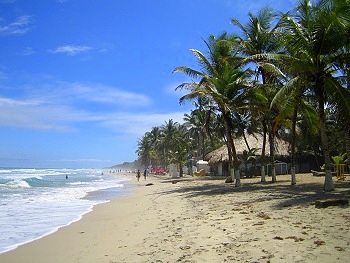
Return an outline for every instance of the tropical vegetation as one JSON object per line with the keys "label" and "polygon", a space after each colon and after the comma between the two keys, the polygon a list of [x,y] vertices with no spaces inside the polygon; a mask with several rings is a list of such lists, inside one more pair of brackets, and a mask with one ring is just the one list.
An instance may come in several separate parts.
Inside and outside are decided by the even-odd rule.
{"label": "tropical vegetation", "polygon": [[[243,24],[236,19],[231,19],[234,33],[224,33],[217,36],[211,35],[204,42],[207,48],[205,52],[190,48],[197,61],[200,69],[195,69],[185,66],[176,67],[173,73],[181,73],[189,76],[189,81],[176,87],[187,92],[179,99],[180,104],[190,100],[194,102],[195,109],[185,115],[183,124],[170,120],[160,127],[154,127],[138,141],[138,151],[139,159],[145,166],[160,165],[166,168],[170,162],[178,164],[180,168],[204,157],[209,152],[225,144],[228,150],[230,174],[237,187],[241,185],[239,164],[248,162],[248,158],[258,159],[263,169],[268,161],[274,169],[275,158],[276,138],[281,138],[290,143],[291,184],[296,184],[295,167],[300,157],[321,156],[325,169],[325,177],[324,190],[329,191],[334,189],[332,177],[333,162],[331,156],[348,156],[346,161],[349,166],[350,148],[350,81],[349,70],[350,58],[349,54],[350,42],[350,0],[299,0],[294,9],[282,14],[266,7],[256,14],[248,13],[248,23]],[[260,134],[263,138],[261,149],[247,150],[242,156],[238,156],[234,142],[235,137],[245,139],[245,134]],[[272,168],[271,180],[276,182],[276,173]],[[265,170],[261,169],[261,182],[265,181]],[[270,146],[266,154],[267,140]],[[258,150],[262,152],[256,156]]]}

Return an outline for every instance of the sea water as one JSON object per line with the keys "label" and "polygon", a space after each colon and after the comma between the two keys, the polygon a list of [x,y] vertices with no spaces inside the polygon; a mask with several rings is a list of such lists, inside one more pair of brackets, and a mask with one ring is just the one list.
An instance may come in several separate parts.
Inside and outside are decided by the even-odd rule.
{"label": "sea water", "polygon": [[93,206],[100,203],[107,202],[112,198],[125,194],[126,190],[124,184],[128,179],[127,177],[115,176],[109,175],[108,171],[103,174],[103,170],[85,169],[18,169],[0,168],[0,253],[6,252],[15,248],[19,245],[32,241],[54,232],[59,228],[67,225],[80,219],[82,215],[92,210]]}

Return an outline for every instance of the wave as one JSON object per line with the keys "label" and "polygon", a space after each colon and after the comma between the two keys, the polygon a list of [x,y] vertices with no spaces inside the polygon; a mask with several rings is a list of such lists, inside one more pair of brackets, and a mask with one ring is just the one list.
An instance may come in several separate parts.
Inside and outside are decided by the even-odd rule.
{"label": "wave", "polygon": [[0,182],[0,186],[11,188],[30,188],[31,186],[24,180],[9,180],[11,181],[3,182],[5,183]]}
{"label": "wave", "polygon": [[0,178],[0,186],[4,187],[15,188],[21,188],[40,187],[60,187],[62,186],[66,183],[54,180],[46,180],[44,179],[40,176],[34,176],[36,177],[24,178]]}
{"label": "wave", "polygon": [[76,182],[72,182],[68,184],[70,185],[89,185],[90,183],[89,182],[85,182],[78,181]]}

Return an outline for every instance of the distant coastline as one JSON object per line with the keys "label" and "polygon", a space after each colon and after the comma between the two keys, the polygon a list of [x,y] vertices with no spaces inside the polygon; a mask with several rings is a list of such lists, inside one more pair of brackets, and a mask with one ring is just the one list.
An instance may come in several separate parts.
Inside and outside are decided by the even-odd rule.
{"label": "distant coastline", "polygon": [[114,166],[103,168],[106,169],[110,169],[115,170],[113,169],[130,170],[140,169],[144,168],[138,160],[136,160],[132,162],[125,162],[121,164],[113,165]]}

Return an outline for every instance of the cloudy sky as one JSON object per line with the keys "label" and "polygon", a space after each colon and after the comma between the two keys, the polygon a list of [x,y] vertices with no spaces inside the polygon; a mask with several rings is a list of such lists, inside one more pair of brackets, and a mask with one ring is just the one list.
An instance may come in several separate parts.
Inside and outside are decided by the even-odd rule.
{"label": "cloudy sky", "polygon": [[224,31],[238,32],[230,23],[230,18],[236,18],[243,22],[247,20],[248,12],[256,13],[261,7],[268,5],[285,12],[293,7],[294,0],[127,0],[0,0],[0,167],[100,168],[136,159],[137,140],[154,126],[162,125],[170,119],[181,122],[184,114],[190,112],[191,104],[179,105],[180,92],[174,90],[177,85],[188,80],[184,75],[171,73],[175,67],[184,65],[197,68],[196,61],[189,49],[193,48],[206,51],[202,38],[206,39],[211,34],[218,35]]}

